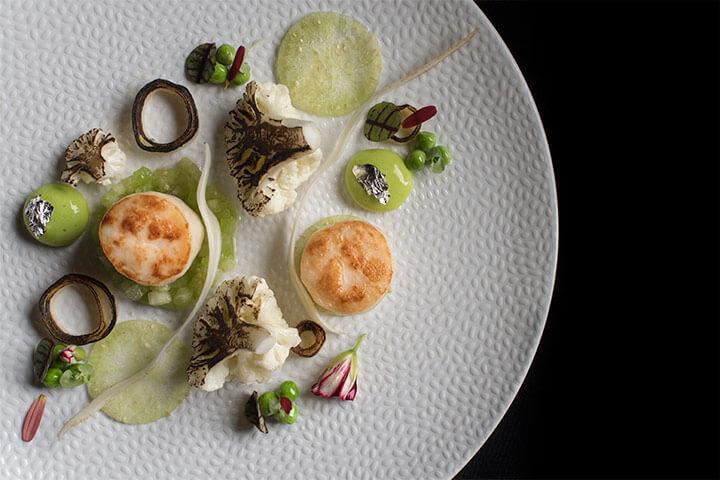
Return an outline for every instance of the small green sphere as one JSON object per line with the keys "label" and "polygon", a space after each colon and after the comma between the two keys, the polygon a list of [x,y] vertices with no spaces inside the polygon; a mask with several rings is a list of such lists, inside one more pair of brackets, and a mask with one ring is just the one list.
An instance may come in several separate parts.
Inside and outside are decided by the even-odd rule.
{"label": "small green sphere", "polygon": [[286,397],[293,401],[297,399],[299,395],[299,390],[295,382],[289,380],[284,382],[280,385],[279,396]]}
{"label": "small green sphere", "polygon": [[[79,238],[88,224],[89,214],[86,200],[78,190],[68,184],[60,183],[51,183],[42,186],[30,194],[23,207],[23,217],[26,228],[35,239],[46,245],[57,247],[69,245]],[[45,215],[49,215],[49,221],[42,227],[46,217],[39,213],[43,211]]]}
{"label": "small green sphere", "polygon": [[51,388],[56,388],[60,386],[60,379],[64,372],[60,369],[55,367],[48,369],[48,370],[44,379],[43,378],[43,383],[46,387]]}
{"label": "small green sphere", "polygon": [[231,65],[234,59],[235,55],[235,48],[228,44],[223,44],[217,49],[216,54],[216,61],[226,66]]}
{"label": "small green sphere", "polygon": [[416,144],[415,148],[427,153],[436,145],[437,139],[436,135],[434,133],[426,131],[421,131],[416,137]]}
{"label": "small green sphere", "polygon": [[267,391],[260,396],[258,401],[262,415],[269,416],[273,415],[280,409],[280,405],[278,397],[276,393],[272,391]]}
{"label": "small green sphere", "polygon": [[52,362],[50,367],[53,368],[57,368],[63,371],[66,369],[69,364],[58,357],[56,357]]}
{"label": "small green sphere", "polygon": [[450,152],[446,147],[442,146],[437,146],[432,148],[428,154],[428,160],[431,166],[431,170],[435,173],[440,173],[444,171],[445,167],[451,163],[452,159]]}
{"label": "small green sphere", "polygon": [[208,81],[215,84],[223,84],[227,78],[228,70],[226,66],[220,63],[216,63],[214,67],[214,71]]}
{"label": "small green sphere", "polygon": [[[358,152],[347,163],[344,176],[346,188],[352,199],[361,207],[367,210],[377,212],[387,212],[398,208],[408,197],[413,187],[413,176],[401,157],[393,151],[382,149],[371,149]],[[357,180],[352,170],[355,165],[371,164],[382,172],[388,185],[390,195],[389,200],[386,204],[381,204],[377,198],[367,193],[364,188]]]}
{"label": "small green sphere", "polygon": [[418,149],[413,151],[409,153],[405,159],[405,165],[411,170],[419,170],[424,167],[426,160],[426,155],[424,151]]}
{"label": "small green sphere", "polygon": [[251,74],[251,70],[249,64],[243,63],[235,77],[231,80],[234,85],[242,85],[249,81]]}
{"label": "small green sphere", "polygon": [[55,358],[67,347],[64,343],[59,343],[54,346],[52,354],[52,357]]}

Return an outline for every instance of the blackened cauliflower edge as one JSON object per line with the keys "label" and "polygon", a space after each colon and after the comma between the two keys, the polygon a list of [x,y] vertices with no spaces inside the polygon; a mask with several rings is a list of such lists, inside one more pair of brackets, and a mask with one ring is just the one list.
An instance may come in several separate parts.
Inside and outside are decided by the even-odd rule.
{"label": "blackened cauliflower edge", "polygon": [[271,169],[285,162],[306,154],[313,150],[304,137],[302,126],[290,127],[283,125],[281,119],[272,119],[258,108],[256,100],[257,84],[253,81],[248,84],[242,99],[238,100],[236,106],[230,113],[224,128],[227,160],[231,175],[237,180],[238,196],[244,208],[253,216],[259,216],[264,206],[269,202],[271,197],[258,188],[261,182]]}

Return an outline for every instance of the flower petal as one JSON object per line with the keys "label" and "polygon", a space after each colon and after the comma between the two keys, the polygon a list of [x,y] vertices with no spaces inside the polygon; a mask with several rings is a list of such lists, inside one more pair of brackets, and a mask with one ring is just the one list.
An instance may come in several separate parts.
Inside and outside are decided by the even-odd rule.
{"label": "flower petal", "polygon": [[325,371],[318,382],[311,389],[312,393],[327,398],[338,395],[338,394],[349,375],[352,366],[352,362],[350,357],[344,358],[342,360]]}
{"label": "flower petal", "polygon": [[338,397],[342,400],[353,401],[356,395],[357,391],[357,383],[355,382],[350,390],[344,397],[341,395]]}
{"label": "flower petal", "polygon": [[44,411],[47,398],[45,395],[41,394],[32,404],[27,413],[23,423],[21,437],[23,441],[28,442],[33,439],[38,429],[43,416]]}

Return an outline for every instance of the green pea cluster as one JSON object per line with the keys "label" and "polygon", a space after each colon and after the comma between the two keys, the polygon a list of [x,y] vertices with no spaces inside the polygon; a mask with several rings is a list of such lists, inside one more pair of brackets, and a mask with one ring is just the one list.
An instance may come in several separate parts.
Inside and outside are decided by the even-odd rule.
{"label": "green pea cluster", "polygon": [[297,385],[292,381],[288,380],[283,382],[278,391],[268,391],[262,394],[258,400],[259,406],[262,414],[267,417],[272,416],[276,421],[286,424],[292,424],[296,422],[298,413],[297,405],[295,401],[299,395],[299,391]]}
{"label": "green pea cluster", "polygon": [[87,354],[82,347],[77,347],[60,344],[55,345],[51,354],[52,362],[41,382],[48,388],[58,388],[56,387],[70,388],[78,386],[88,382],[93,372],[93,366],[86,362]]}
{"label": "green pea cluster", "polygon": [[[216,50],[215,55],[214,69],[208,81],[215,84],[225,84],[229,72],[229,68],[232,64],[237,50],[232,46],[228,44],[223,44]],[[228,83],[239,86],[245,84],[251,77],[250,66],[244,61],[237,75]]]}
{"label": "green pea cluster", "polygon": [[442,173],[452,160],[451,154],[448,148],[441,145],[437,145],[437,138],[435,134],[431,132],[423,131],[416,136],[414,148],[405,158],[405,164],[409,170],[417,171],[429,165],[432,172],[437,173]]}

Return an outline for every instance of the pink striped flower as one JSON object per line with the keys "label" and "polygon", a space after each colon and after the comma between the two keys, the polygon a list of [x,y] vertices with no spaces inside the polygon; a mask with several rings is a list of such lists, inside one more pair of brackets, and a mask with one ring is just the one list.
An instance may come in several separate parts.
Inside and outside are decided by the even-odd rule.
{"label": "pink striped flower", "polygon": [[357,392],[357,378],[358,368],[357,351],[360,345],[367,335],[363,333],[351,350],[342,353],[335,358],[332,363],[321,375],[317,382],[312,386],[311,391],[314,394],[326,398],[330,398],[336,396],[343,400],[353,401]]}

